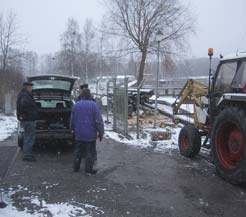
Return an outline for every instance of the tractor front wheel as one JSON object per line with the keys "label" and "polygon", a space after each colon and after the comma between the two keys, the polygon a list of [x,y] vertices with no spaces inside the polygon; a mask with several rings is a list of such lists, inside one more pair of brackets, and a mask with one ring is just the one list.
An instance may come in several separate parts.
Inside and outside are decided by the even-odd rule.
{"label": "tractor front wheel", "polygon": [[199,153],[201,146],[201,137],[199,132],[198,129],[195,128],[194,125],[187,125],[182,128],[179,135],[179,150],[181,154],[182,155],[186,157],[191,158],[195,156]]}
{"label": "tractor front wheel", "polygon": [[246,137],[246,120],[244,111],[236,108],[229,108],[222,111],[217,118],[213,126],[211,138],[213,159],[215,164],[218,175],[231,183],[236,184],[246,183],[246,151],[245,147]]}

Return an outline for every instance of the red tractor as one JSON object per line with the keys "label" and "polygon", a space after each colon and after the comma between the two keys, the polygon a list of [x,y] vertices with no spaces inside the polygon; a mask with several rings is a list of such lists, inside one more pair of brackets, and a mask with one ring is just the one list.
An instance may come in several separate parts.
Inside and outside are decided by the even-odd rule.
{"label": "red tractor", "polygon": [[174,105],[174,113],[179,114],[181,104],[194,104],[194,109],[192,113],[194,116],[194,124],[187,125],[182,128],[179,137],[179,145],[180,153],[185,156],[191,158],[198,154],[200,150],[202,138],[205,136],[202,146],[210,145],[213,161],[218,175],[231,183],[236,184],[246,183],[246,52],[239,52],[234,55],[226,57],[222,57],[216,70],[212,76],[211,63],[213,52],[211,48],[209,51],[210,61],[209,86],[200,82],[189,80],[190,84],[185,87]]}

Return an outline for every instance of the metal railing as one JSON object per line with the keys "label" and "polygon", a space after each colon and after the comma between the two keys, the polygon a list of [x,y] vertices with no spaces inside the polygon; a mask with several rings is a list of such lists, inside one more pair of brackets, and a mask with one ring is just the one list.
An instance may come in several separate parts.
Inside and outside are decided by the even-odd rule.
{"label": "metal railing", "polygon": [[105,93],[99,93],[98,86],[99,86],[97,82],[96,86],[96,96],[97,100],[101,106],[101,108],[104,112],[106,119],[105,123],[107,124],[111,124],[110,119],[111,116],[113,119],[113,130],[123,134],[128,134],[128,78],[125,78],[123,84],[117,84],[116,79],[117,78],[111,78],[106,84],[106,91],[103,92]]}

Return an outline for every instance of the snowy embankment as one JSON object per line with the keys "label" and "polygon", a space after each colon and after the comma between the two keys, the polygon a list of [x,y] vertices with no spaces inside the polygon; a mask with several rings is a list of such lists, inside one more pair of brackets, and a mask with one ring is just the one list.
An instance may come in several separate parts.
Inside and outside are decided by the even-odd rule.
{"label": "snowy embankment", "polygon": [[[16,189],[10,188],[3,193],[3,200],[8,206],[3,209],[0,209],[0,216],[7,217],[39,217],[43,216],[62,217],[74,217],[72,216],[90,217],[94,215],[92,213],[99,215],[104,214],[102,210],[95,206],[88,204],[76,203],[75,201],[71,201],[71,203],[48,203],[40,197],[40,193],[36,193],[29,191],[29,189],[19,185]],[[30,196],[22,197],[21,201],[17,202],[17,204],[22,208],[18,209],[15,206],[16,202],[12,198],[18,199],[17,195],[21,193],[30,193]]]}
{"label": "snowy embankment", "polygon": [[[176,119],[182,121],[184,121],[188,123],[194,123],[194,119],[190,116],[186,115],[174,115],[173,113],[173,109],[172,105],[176,100],[176,98],[175,97],[167,96],[162,96],[164,97],[159,97],[157,100],[158,103],[157,106],[159,110],[170,116],[172,116]],[[180,109],[187,112],[191,114],[194,113],[194,105],[192,104],[184,104],[180,106]],[[148,105],[154,108],[155,95],[154,95],[150,98],[150,102],[152,103],[148,104]]]}
{"label": "snowy embankment", "polygon": [[[152,148],[157,152],[167,152],[171,150],[178,149],[178,136],[181,128],[177,127],[178,128],[171,128],[161,129],[163,128],[154,129],[148,128],[144,129],[144,134],[143,132],[142,137],[140,134],[140,139],[136,139],[136,133],[130,133],[130,135],[131,139],[112,131],[106,131],[105,134],[105,138],[111,139],[124,144],[135,147],[140,148]],[[165,140],[153,141],[152,138],[151,133],[155,133],[153,132],[165,133],[165,132],[170,134],[172,138]]]}
{"label": "snowy embankment", "polygon": [[[173,110],[172,106],[175,102],[176,101],[176,97],[167,96],[164,96],[157,98],[158,106],[159,109],[165,111],[166,111],[171,114],[173,114]],[[194,108],[193,104],[182,104],[180,108],[185,111],[190,112],[188,113],[192,113],[194,112]],[[150,102],[154,103],[155,101],[155,95],[154,95],[150,98]]]}
{"label": "snowy embankment", "polygon": [[17,129],[17,121],[16,117],[12,116],[5,116],[4,114],[0,113],[0,142],[3,141],[12,135]]}

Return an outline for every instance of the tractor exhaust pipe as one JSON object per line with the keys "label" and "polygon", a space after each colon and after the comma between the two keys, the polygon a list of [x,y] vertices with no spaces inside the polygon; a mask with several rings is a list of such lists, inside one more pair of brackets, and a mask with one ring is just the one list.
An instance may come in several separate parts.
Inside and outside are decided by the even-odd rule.
{"label": "tractor exhaust pipe", "polygon": [[208,85],[209,83],[208,90],[208,108],[211,112],[211,106],[210,108],[211,101],[210,103],[211,99],[211,85],[212,69],[212,56],[214,55],[214,51],[213,48],[209,48],[208,50],[209,62],[209,81]]}

